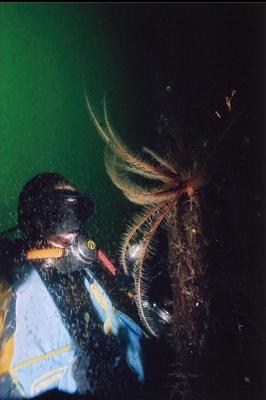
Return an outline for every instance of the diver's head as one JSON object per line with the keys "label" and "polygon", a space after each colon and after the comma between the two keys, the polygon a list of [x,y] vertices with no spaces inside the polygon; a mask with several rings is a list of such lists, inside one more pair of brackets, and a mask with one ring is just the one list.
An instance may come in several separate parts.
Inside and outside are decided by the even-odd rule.
{"label": "diver's head", "polygon": [[94,202],[89,195],[82,195],[72,183],[59,174],[47,172],[37,175],[26,184],[21,192],[19,197],[18,216],[18,226],[26,238],[33,239],[45,239],[50,237],[57,238],[65,238],[67,240],[71,238],[83,229],[84,224],[94,211]]}

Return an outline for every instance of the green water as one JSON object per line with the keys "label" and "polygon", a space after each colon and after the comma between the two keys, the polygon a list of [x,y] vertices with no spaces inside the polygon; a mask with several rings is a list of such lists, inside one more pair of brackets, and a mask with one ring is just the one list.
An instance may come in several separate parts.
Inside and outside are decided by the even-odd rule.
{"label": "green water", "polygon": [[[119,54],[104,15],[105,7],[92,4],[13,4],[0,5],[0,184],[1,188],[0,207],[0,230],[5,229],[16,224],[17,198],[22,187],[32,176],[45,171],[52,171],[62,174],[78,185],[81,190],[92,193],[97,203],[97,215],[92,222],[92,230],[97,226],[97,235],[104,237],[112,225],[112,230],[120,226],[114,210],[114,205],[123,210],[124,202],[120,193],[114,190],[104,168],[103,157],[104,146],[89,118],[86,110],[83,87],[86,86],[90,100],[95,106],[96,111],[101,112],[101,100],[106,91],[113,104],[118,107],[127,79]],[[112,217],[108,211],[112,207]]]}

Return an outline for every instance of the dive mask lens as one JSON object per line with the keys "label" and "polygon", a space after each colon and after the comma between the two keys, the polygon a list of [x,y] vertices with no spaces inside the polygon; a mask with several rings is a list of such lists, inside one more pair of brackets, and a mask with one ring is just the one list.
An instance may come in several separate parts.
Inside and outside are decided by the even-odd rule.
{"label": "dive mask lens", "polygon": [[78,231],[86,221],[93,213],[95,208],[93,199],[86,195],[82,195],[78,193],[66,192],[58,192],[56,193],[47,193],[42,197],[41,202],[42,203],[41,208],[44,213],[44,218],[45,224],[51,233],[65,232]]}

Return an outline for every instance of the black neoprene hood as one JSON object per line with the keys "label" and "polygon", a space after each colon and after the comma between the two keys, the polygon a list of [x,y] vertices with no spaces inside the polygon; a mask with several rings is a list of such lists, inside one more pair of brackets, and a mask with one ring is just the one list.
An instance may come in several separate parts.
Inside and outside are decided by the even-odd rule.
{"label": "black neoprene hood", "polygon": [[89,217],[93,214],[95,208],[93,199],[88,195],[81,194],[73,184],[61,175],[54,173],[47,172],[38,175],[31,179],[24,187],[21,192],[19,197],[18,214],[18,223],[19,227],[24,234],[29,237],[44,237],[50,234],[60,234],[71,233],[80,230]]}

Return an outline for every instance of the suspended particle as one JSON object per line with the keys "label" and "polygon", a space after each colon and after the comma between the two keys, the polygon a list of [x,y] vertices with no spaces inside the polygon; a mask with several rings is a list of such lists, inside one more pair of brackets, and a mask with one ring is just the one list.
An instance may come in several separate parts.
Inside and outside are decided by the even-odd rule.
{"label": "suspended particle", "polygon": [[84,317],[85,322],[88,323],[90,319],[90,317],[89,313],[85,312]]}
{"label": "suspended particle", "polygon": [[220,120],[222,118],[220,113],[217,111],[216,110],[214,114],[216,115],[216,118],[217,116]]}
{"label": "suspended particle", "polygon": [[203,148],[206,148],[208,145],[208,141],[206,138],[203,142]]}

